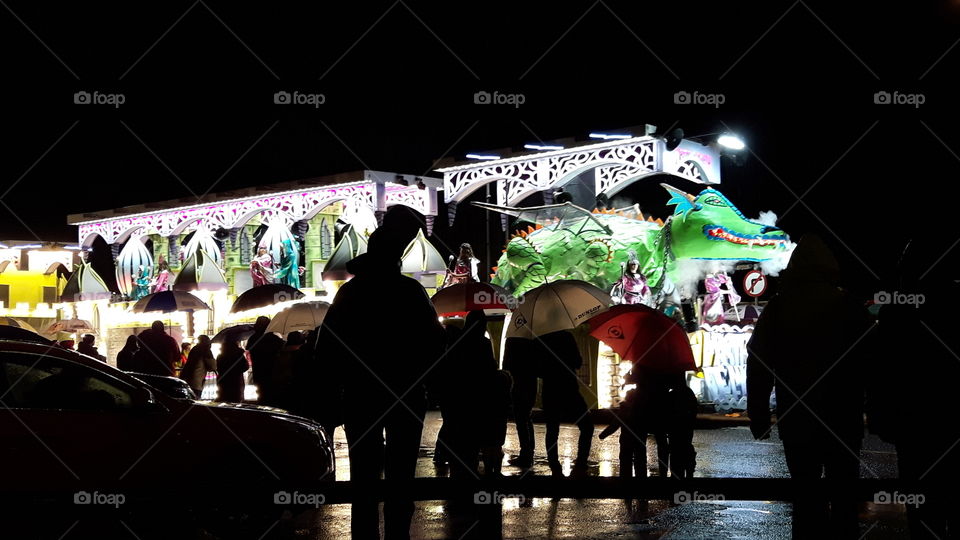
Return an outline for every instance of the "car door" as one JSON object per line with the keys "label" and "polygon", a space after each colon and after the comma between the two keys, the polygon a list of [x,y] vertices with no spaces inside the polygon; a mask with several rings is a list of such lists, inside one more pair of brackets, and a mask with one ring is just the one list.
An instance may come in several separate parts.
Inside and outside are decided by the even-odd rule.
{"label": "car door", "polygon": [[0,461],[7,464],[3,485],[5,489],[28,490],[90,489],[117,485],[137,467],[150,465],[156,458],[146,459],[145,455],[159,434],[165,433],[170,414],[163,406],[143,407],[142,401],[146,391],[99,370],[62,358],[35,353],[2,351],[0,357]]}

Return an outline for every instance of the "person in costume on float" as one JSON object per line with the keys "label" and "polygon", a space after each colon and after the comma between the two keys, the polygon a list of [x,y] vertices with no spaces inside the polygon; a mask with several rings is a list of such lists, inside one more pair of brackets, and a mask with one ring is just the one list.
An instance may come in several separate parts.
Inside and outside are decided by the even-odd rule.
{"label": "person in costume on float", "polygon": [[639,261],[635,252],[629,251],[629,258],[622,276],[620,280],[615,284],[611,292],[611,296],[619,298],[619,304],[641,304],[651,306],[652,295],[645,276],[639,270]]}
{"label": "person in costume on float", "polygon": [[157,264],[156,273],[150,284],[151,291],[155,293],[169,290],[170,285],[169,284],[170,274],[169,265],[161,255]]}
{"label": "person in costume on float", "polygon": [[250,272],[254,286],[259,286],[269,284],[273,282],[273,269],[274,261],[266,247],[261,246],[256,257],[250,262]]}
{"label": "person in costume on float", "polygon": [[295,288],[300,288],[300,277],[299,256],[298,249],[293,240],[287,238],[282,241],[282,255],[281,264],[276,274],[277,282],[285,284]]}
{"label": "person in costume on float", "polygon": [[707,274],[704,282],[706,293],[703,306],[704,319],[708,322],[713,323],[718,323],[723,322],[725,311],[723,304],[724,300],[723,297],[727,295],[727,300],[731,306],[735,307],[742,298],[734,291],[732,281],[724,271],[712,274]]}
{"label": "person in costume on float", "polygon": [[479,260],[474,255],[471,245],[467,242],[460,245],[460,252],[451,270],[447,273],[445,286],[461,283],[479,282],[478,272]]}
{"label": "person in costume on float", "polygon": [[140,265],[138,273],[134,280],[134,287],[131,295],[134,300],[137,300],[150,294],[151,274],[149,266],[144,265]]}

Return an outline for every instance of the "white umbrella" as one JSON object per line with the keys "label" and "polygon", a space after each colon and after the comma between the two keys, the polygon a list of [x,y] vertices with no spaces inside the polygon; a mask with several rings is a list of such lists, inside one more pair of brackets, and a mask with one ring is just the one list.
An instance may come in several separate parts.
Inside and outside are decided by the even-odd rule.
{"label": "white umbrella", "polygon": [[277,313],[271,321],[266,330],[270,332],[275,332],[285,337],[292,331],[310,331],[320,326],[331,304],[324,302],[301,302],[293,305]]}
{"label": "white umbrella", "polygon": [[522,337],[530,339],[557,331],[572,329],[594,316],[607,310],[611,302],[610,295],[593,285],[580,280],[562,280],[545,284],[529,291],[517,298],[519,305],[513,312],[506,337]]}
{"label": "white umbrella", "polygon": [[51,333],[61,332],[68,333],[76,333],[95,330],[93,326],[89,321],[78,319],[66,319],[54,323],[46,329],[46,333],[50,334]]}
{"label": "white umbrella", "polygon": [[24,329],[38,334],[40,333],[31,325],[22,320],[10,317],[0,317],[0,325],[7,326]]}

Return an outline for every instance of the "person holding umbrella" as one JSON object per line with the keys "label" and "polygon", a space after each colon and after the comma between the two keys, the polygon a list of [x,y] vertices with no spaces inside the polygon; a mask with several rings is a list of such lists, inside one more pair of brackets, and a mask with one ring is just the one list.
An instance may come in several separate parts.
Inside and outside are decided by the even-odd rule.
{"label": "person holding umbrella", "polygon": [[173,377],[175,366],[180,356],[180,348],[175,339],[165,332],[164,322],[158,320],[153,322],[150,329],[144,331],[138,337],[141,345],[134,358],[135,371],[142,373]]}
{"label": "person holding umbrella", "polygon": [[543,381],[542,398],[543,409],[546,417],[546,436],[545,440],[548,462],[553,476],[563,476],[558,447],[560,423],[564,421],[575,423],[580,431],[576,455],[572,475],[585,475],[593,437],[594,427],[588,408],[579,390],[579,380],[577,373],[583,362],[579,349],[573,334],[567,331],[558,331],[539,337],[536,341],[539,345],[538,357],[541,368],[541,377]]}

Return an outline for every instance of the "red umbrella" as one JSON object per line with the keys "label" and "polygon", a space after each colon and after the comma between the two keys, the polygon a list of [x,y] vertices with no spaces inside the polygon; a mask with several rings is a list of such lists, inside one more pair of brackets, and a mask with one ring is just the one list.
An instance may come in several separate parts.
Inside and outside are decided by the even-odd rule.
{"label": "red umbrella", "polygon": [[605,343],[625,360],[660,371],[684,371],[697,370],[687,333],[676,322],[659,311],[642,305],[617,305],[589,320],[590,335]]}
{"label": "red umbrella", "polygon": [[438,291],[431,299],[439,316],[465,316],[469,311],[484,310],[487,315],[508,313],[511,309],[516,306],[516,302],[506,289],[487,283],[470,282],[452,285]]}

